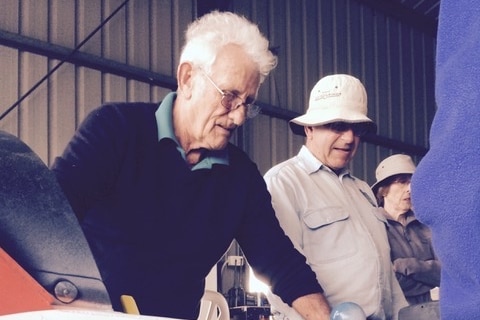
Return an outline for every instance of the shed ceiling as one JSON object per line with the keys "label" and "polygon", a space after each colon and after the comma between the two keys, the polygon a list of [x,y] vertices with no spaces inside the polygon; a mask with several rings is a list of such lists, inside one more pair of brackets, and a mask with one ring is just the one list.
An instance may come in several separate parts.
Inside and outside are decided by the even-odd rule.
{"label": "shed ceiling", "polygon": [[383,12],[387,15],[394,17],[405,23],[410,24],[426,32],[435,36],[437,31],[439,10],[440,8],[440,0],[355,0],[366,5],[374,9]]}

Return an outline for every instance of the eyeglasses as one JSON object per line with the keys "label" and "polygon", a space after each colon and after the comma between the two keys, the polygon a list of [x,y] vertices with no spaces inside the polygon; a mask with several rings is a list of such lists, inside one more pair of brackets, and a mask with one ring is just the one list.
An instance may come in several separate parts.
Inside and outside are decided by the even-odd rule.
{"label": "eyeglasses", "polygon": [[204,75],[215,88],[222,96],[221,101],[222,106],[226,108],[229,112],[237,109],[241,106],[245,106],[246,110],[246,118],[252,118],[259,114],[260,110],[260,107],[252,103],[255,101],[248,102],[248,98],[245,102],[239,96],[231,92],[221,90],[210,77],[203,69],[202,70]]}
{"label": "eyeglasses", "polygon": [[328,129],[338,133],[342,133],[347,131],[352,130],[353,134],[356,136],[360,137],[366,135],[370,130],[370,125],[367,123],[357,123],[337,122],[334,122],[323,125],[323,126]]}

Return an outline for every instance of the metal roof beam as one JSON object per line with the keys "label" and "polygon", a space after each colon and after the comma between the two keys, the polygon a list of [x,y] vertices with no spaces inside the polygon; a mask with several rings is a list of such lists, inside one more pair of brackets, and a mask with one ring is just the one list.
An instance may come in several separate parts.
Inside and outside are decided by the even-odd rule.
{"label": "metal roof beam", "polygon": [[384,12],[383,13],[388,16],[391,16],[422,31],[435,37],[436,37],[438,25],[438,21],[425,15],[420,14],[414,10],[395,1],[389,0],[388,1],[382,0],[356,0],[356,1],[365,5],[376,11]]}

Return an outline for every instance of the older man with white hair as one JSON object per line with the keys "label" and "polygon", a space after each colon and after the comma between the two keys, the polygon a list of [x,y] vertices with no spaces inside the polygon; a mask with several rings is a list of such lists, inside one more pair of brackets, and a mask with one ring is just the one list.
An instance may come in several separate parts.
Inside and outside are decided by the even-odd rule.
{"label": "older man with white hair", "polygon": [[197,319],[206,276],[235,239],[258,276],[268,284],[306,319],[324,320],[329,317],[330,309],[311,270],[278,225],[264,181],[256,166],[243,151],[229,142],[235,130],[258,111],[254,103],[260,85],[276,64],[276,58],[268,48],[268,41],[254,23],[234,13],[213,11],[192,22],[186,30],[186,39],[177,69],[178,90],[170,93],[159,103],[108,103],[92,111],[82,123],[62,155],[56,158],[52,168],[82,226],[115,310],[121,310],[121,295],[134,296],[141,314],[183,319]]}

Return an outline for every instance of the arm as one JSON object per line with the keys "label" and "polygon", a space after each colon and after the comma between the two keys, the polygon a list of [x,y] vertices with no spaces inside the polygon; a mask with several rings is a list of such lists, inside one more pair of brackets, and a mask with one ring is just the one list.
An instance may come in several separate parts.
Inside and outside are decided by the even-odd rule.
{"label": "arm", "polygon": [[[295,184],[292,180],[288,180],[288,183],[277,175],[270,174],[266,174],[264,178],[268,187],[269,192],[272,197],[272,204],[275,210],[275,214],[283,230],[292,242],[297,250],[303,254],[302,227],[295,206],[296,202],[295,197],[296,192],[302,188],[295,188]],[[330,319],[330,315],[331,309],[329,304],[325,297],[322,293],[313,293],[295,299],[292,303],[292,307],[305,319]]]}
{"label": "arm", "polygon": [[293,301],[292,306],[304,319],[308,320],[312,319],[321,320],[330,320],[330,307],[327,301],[323,295],[319,293],[315,294],[311,294],[300,297]]}
{"label": "arm", "polygon": [[296,250],[280,226],[273,210],[270,197],[263,179],[256,168],[253,169],[257,172],[242,172],[240,179],[249,179],[248,186],[248,201],[244,202],[246,215],[244,217],[236,237],[249,263],[252,267],[258,279],[270,285],[272,292],[280,297],[286,303],[290,305],[298,298],[312,294],[318,294],[323,291],[316,278],[315,274],[307,264],[305,257]]}
{"label": "arm", "polygon": [[410,276],[415,280],[431,286],[440,286],[440,262],[436,260],[429,260],[425,261],[414,258],[399,258],[394,261],[393,265],[396,272],[401,274],[405,276]]}

